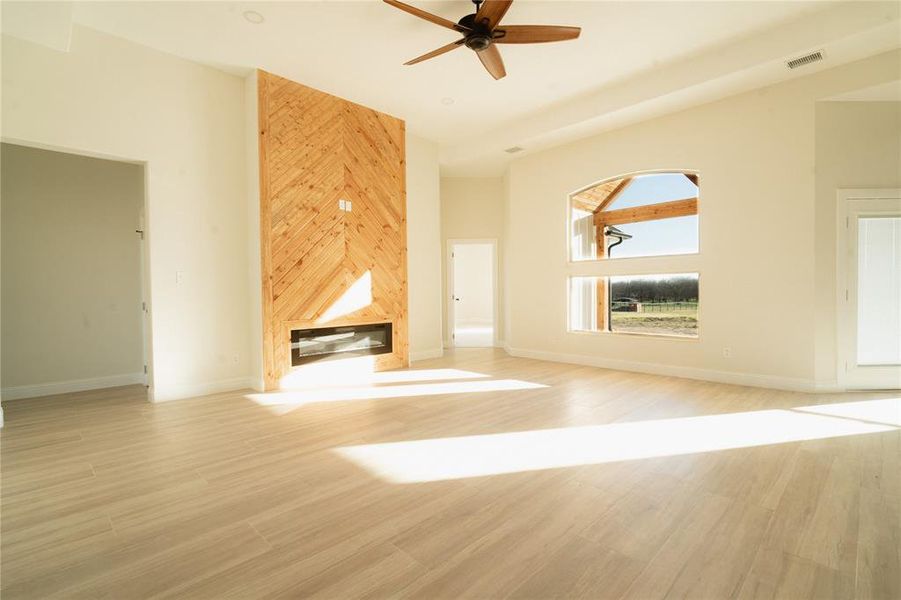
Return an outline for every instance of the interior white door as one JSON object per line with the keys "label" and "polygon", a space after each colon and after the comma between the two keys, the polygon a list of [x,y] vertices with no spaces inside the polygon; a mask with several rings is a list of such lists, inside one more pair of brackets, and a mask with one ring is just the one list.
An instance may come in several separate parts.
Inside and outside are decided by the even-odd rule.
{"label": "interior white door", "polygon": [[454,345],[460,347],[489,347],[494,345],[495,332],[494,265],[494,243],[478,242],[462,242],[453,244],[452,251],[452,316]]}
{"label": "interior white door", "polygon": [[839,363],[838,367],[840,383],[848,389],[901,389],[901,193],[871,194],[875,197],[848,197],[841,199],[844,219],[839,225]]}

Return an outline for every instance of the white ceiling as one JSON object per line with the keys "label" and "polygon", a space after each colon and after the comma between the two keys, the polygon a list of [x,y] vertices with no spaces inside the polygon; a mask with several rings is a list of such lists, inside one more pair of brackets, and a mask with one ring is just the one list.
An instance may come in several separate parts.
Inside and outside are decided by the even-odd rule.
{"label": "white ceiling", "polygon": [[[493,174],[510,158],[502,149],[521,144],[529,151],[623,122],[711,99],[711,82],[720,81],[713,93],[723,95],[791,76],[785,68],[762,70],[753,78],[735,76],[763,65],[779,65],[792,54],[825,47],[828,67],[851,59],[901,45],[898,2],[871,3],[783,2],[625,2],[516,0],[504,19],[504,24],[557,24],[583,27],[580,40],[544,45],[510,45],[502,47],[508,76],[494,82],[470,50],[462,48],[419,65],[404,67],[402,62],[456,39],[457,34],[416,18],[379,1],[322,1],[288,2],[74,2],[74,22],[180,56],[239,73],[258,67],[406,119],[409,130],[441,144],[444,170],[451,174]],[[471,2],[408,0],[412,4],[454,21],[471,11]],[[241,15],[251,9],[265,16],[263,24],[253,25]],[[704,94],[685,94],[687,89],[704,90]]]}
{"label": "white ceiling", "polygon": [[[505,23],[578,25],[584,30],[579,40],[545,45],[511,45],[501,48],[509,75],[495,82],[481,66],[473,52],[464,48],[415,66],[404,67],[402,62],[460,38],[458,34],[421,20],[376,0],[361,2],[77,2],[74,17],[78,23],[205,63],[243,67],[257,66],[295,80],[402,117],[421,135],[445,145],[466,138],[468,133],[492,127],[499,120],[509,120],[655,66],[657,62],[670,61],[822,7],[817,2],[769,3],[721,2],[565,2],[516,0],[504,19]],[[440,1],[406,0],[453,21],[472,11],[469,0]],[[241,15],[249,7],[266,18],[262,25],[251,25]],[[446,96],[456,100],[450,107],[441,103]]]}

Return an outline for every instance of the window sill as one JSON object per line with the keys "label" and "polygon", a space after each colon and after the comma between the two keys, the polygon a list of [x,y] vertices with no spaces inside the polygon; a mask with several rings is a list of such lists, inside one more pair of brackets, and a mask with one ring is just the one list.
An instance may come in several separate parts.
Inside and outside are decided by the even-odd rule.
{"label": "window sill", "polygon": [[701,336],[689,336],[673,334],[648,333],[630,332],[602,331],[592,331],[566,330],[567,334],[591,336],[619,336],[641,338],[648,338],[678,341],[698,342]]}
{"label": "window sill", "polygon": [[571,258],[567,258],[567,266],[574,266],[600,264],[623,263],[646,261],[700,257],[702,252],[699,251],[695,252],[691,252],[641,256],[626,256],[618,257],[614,256],[610,257],[598,258],[575,260]]}

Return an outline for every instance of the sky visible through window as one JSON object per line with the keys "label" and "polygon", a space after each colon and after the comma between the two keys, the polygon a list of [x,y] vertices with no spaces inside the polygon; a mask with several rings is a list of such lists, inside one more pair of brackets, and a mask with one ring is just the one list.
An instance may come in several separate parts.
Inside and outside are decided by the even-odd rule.
{"label": "sky visible through window", "polygon": [[[694,253],[698,251],[698,215],[630,224],[616,225],[617,229],[634,236],[612,249],[610,256],[614,258],[623,257]],[[666,173],[637,176],[607,210],[627,208],[694,197],[698,196],[698,188],[681,173]]]}

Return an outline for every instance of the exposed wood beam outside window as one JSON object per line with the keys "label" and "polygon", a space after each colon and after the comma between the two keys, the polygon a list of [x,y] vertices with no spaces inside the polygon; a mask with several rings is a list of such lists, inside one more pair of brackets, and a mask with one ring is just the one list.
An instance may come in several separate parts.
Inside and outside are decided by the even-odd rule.
{"label": "exposed wood beam outside window", "polygon": [[697,206],[698,198],[694,197],[674,201],[596,213],[594,219],[596,225],[612,225],[633,223],[693,215],[697,214],[698,210]]}

